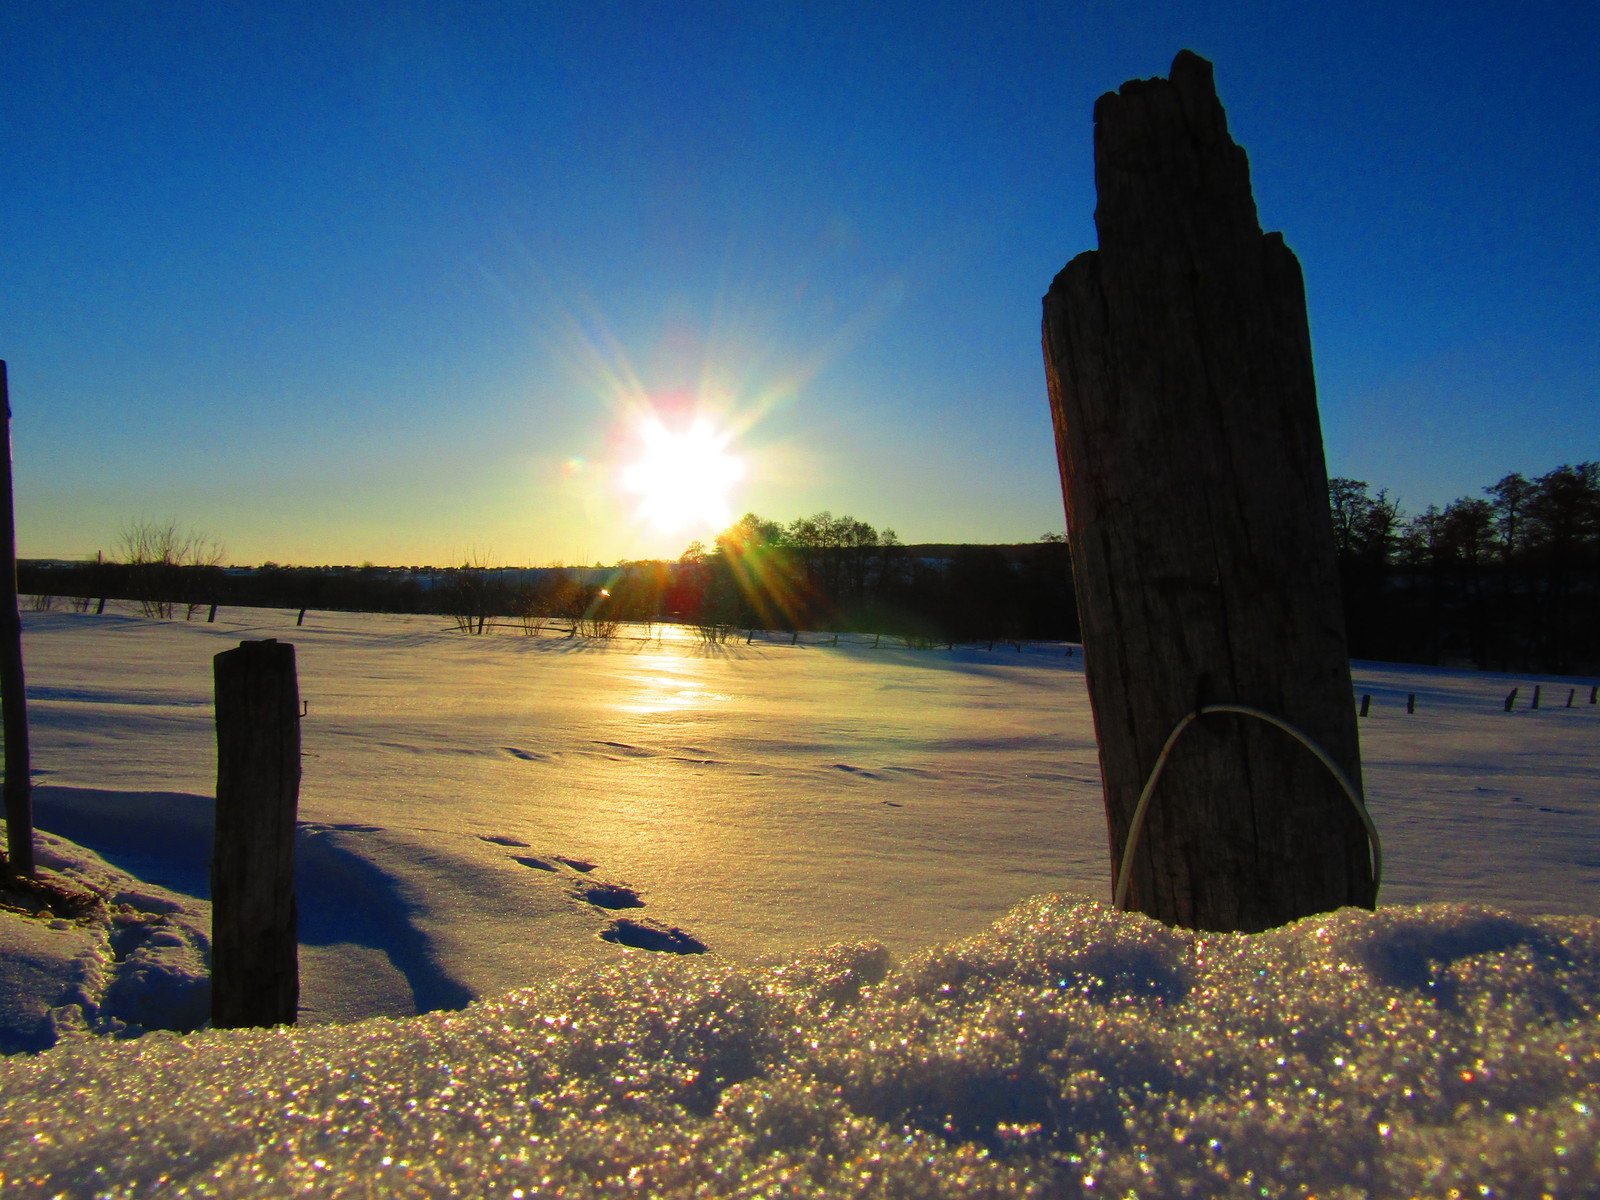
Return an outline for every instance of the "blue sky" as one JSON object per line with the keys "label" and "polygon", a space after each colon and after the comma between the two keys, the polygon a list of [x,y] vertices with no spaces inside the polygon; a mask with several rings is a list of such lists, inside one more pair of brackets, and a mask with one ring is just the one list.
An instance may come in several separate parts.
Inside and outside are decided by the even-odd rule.
{"label": "blue sky", "polygon": [[618,426],[645,399],[677,417],[694,405],[726,422],[746,472],[731,505],[783,521],[826,508],[895,529],[904,541],[1028,541],[1063,524],[1039,348],[1040,297],[1065,261],[1093,245],[1092,102],[1128,78],[1164,74],[1180,46],[1212,58],[1234,136],[1249,152],[1263,226],[1282,230],[1305,268],[1329,471],[1388,487],[1410,512],[1478,490],[1505,474],[1600,457],[1599,93],[1592,76],[1600,13],[1592,4],[940,3],[411,3],[11,0],[0,9],[0,123],[6,143],[0,205],[0,352],[10,370],[20,553],[40,557],[108,553],[130,518],[174,519],[223,541],[233,562],[444,563],[475,553],[509,564],[674,556],[700,531],[643,528],[618,484],[627,441]]}

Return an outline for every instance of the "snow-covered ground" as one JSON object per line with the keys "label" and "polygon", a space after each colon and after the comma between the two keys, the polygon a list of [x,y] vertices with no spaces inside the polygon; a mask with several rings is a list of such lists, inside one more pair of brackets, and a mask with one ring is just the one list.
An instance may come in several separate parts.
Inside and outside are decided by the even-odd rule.
{"label": "snow-covered ground", "polygon": [[[11,1049],[65,1043],[0,1065],[0,1191],[21,1194],[284,1194],[303,1181],[321,1191],[570,1194],[993,1194],[1286,1195],[1439,1194],[1482,1182],[1498,1195],[1593,1195],[1600,1119],[1600,745],[1590,683],[1358,664],[1367,796],[1385,843],[1384,911],[1318,918],[1266,936],[1194,938],[1075,899],[1018,903],[1044,892],[1106,897],[1110,876],[1081,660],[1059,645],[925,652],[878,646],[704,645],[675,628],[613,642],[459,634],[435,618],[225,611],[214,625],[60,613],[27,616],[27,657],[42,862],[96,883],[124,907],[96,921],[43,923],[1,913],[0,1014]],[[307,709],[299,850],[303,1027],[299,1030],[89,1038],[194,1023],[204,1008],[207,858],[215,761],[210,699],[212,655],[259,636],[294,642]],[[621,920],[676,928],[712,953],[676,956],[603,940]],[[307,1025],[461,1007],[464,1013],[316,1028]],[[1526,708],[1532,683],[1545,683],[1542,710]],[[1447,900],[1495,907],[1408,908]]]}

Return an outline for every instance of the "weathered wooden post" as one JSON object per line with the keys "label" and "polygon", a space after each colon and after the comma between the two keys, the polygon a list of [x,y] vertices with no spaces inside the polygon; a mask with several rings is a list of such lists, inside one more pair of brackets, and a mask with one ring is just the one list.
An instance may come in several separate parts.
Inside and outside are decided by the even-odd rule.
{"label": "weathered wooden post", "polygon": [[298,1005],[297,915],[294,885],[294,837],[301,769],[298,690],[293,645],[271,639],[245,642],[214,657],[218,768],[214,845],[211,872],[213,918],[212,1023],[221,1028],[295,1023]]}
{"label": "weathered wooden post", "polygon": [[[1375,904],[1377,845],[1359,798],[1360,763],[1301,273],[1280,235],[1259,229],[1244,151],[1231,140],[1209,62],[1183,50],[1167,79],[1132,81],[1098,99],[1094,116],[1099,249],[1078,255],[1057,276],[1044,300],[1043,340],[1090,693],[1099,745],[1113,865],[1127,890],[1126,906],[1192,929],[1254,931],[1341,906]],[[1137,828],[1134,815],[1157,765],[1164,767]],[[1300,731],[1325,760],[1276,723]],[[1134,851],[1126,874],[1119,869],[1131,839]]]}
{"label": "weathered wooden post", "polygon": [[3,712],[4,750],[4,798],[7,827],[7,852],[10,869],[25,876],[35,872],[32,807],[30,749],[20,612],[18,604],[9,397],[6,364],[0,360],[0,405],[5,417],[5,440],[0,460],[0,539],[0,660],[0,708]]}

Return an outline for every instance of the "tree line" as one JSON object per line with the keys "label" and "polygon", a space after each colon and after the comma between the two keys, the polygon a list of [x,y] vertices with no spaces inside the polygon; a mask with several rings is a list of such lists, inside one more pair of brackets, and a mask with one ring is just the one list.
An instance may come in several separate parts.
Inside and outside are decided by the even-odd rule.
{"label": "tree line", "polygon": [[1374,493],[1363,480],[1330,478],[1329,493],[1350,644],[1353,656],[1500,670],[1538,670],[1566,673],[1597,669],[1600,655],[1600,462],[1563,465],[1532,479],[1515,472],[1482,489],[1482,496],[1461,498],[1408,517],[1383,488]]}
{"label": "tree line", "polygon": [[[605,570],[498,570],[479,560],[444,569],[359,566],[223,568],[221,546],[171,523],[138,522],[125,529],[113,562],[20,565],[21,592],[69,598],[81,608],[105,597],[130,602],[150,617],[194,616],[209,605],[441,614],[473,634],[510,620],[533,634],[556,622],[575,635],[606,636],[624,622],[668,620],[693,625],[709,640],[724,640],[740,630],[833,631],[893,635],[916,644],[993,640],[1077,640],[1078,626],[1066,536],[1048,533],[1036,542],[1007,546],[905,546],[892,530],[825,511],[784,523],[747,513],[708,544],[693,541],[676,562],[624,562]],[[1328,492],[1352,656],[1488,669],[1572,672],[1600,669],[1600,465],[1583,461],[1531,478],[1511,473],[1474,496],[1408,516],[1386,490],[1347,477],[1329,479]]]}

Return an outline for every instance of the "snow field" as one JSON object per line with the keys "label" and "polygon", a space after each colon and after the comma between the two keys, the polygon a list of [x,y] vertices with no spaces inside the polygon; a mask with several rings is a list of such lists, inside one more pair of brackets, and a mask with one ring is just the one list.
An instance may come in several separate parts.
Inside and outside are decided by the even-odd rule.
{"label": "snow field", "polygon": [[[1503,678],[1357,663],[1356,687],[1375,696],[1362,727],[1368,800],[1384,837],[1389,876],[1377,915],[1343,911],[1254,937],[1184,934],[1059,891],[1104,896],[1110,885],[1081,661],[1056,648],[948,653],[645,641],[605,645],[448,632],[434,619],[252,612],[209,626],[63,614],[29,615],[27,652],[45,860],[166,921],[163,937],[117,948],[109,931],[0,917],[10,1008],[64,1044],[0,1063],[0,1191],[7,1195],[456,1195],[1315,1196],[1594,1195],[1600,1095],[1600,814],[1594,708],[1501,711]],[[295,641],[307,714],[300,846],[304,1022],[300,1029],[91,1039],[87,1032],[132,1033],[184,1018],[203,976],[212,748],[209,657],[245,637]],[[680,929],[712,953],[673,955],[601,939],[621,919]]]}

